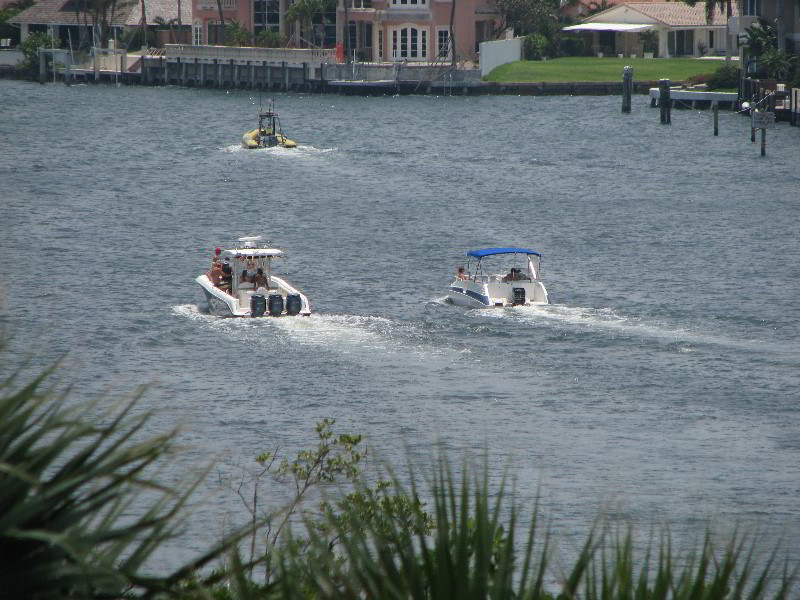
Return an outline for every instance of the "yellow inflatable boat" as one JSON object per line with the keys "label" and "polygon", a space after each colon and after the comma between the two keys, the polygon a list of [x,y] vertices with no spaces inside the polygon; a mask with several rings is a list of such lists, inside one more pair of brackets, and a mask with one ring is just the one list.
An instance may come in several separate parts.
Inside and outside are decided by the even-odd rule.
{"label": "yellow inflatable boat", "polygon": [[242,143],[245,148],[252,149],[264,148],[280,146],[286,148],[294,148],[298,145],[284,135],[278,115],[272,109],[268,111],[259,113],[259,124],[257,128],[244,134],[242,138]]}
{"label": "yellow inflatable boat", "polygon": [[245,133],[242,138],[242,143],[245,148],[253,149],[280,146],[287,148],[295,148],[297,143],[289,139],[282,133],[273,134],[267,129],[255,129]]}

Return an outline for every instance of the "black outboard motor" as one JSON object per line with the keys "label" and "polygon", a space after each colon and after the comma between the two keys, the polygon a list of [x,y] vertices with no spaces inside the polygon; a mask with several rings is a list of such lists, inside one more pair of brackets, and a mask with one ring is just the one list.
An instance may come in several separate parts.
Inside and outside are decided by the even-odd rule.
{"label": "black outboard motor", "polygon": [[288,294],[286,301],[286,308],[287,314],[291,316],[295,316],[299,314],[302,308],[302,300],[300,294]]}
{"label": "black outboard motor", "polygon": [[283,311],[284,307],[284,302],[283,297],[279,294],[270,294],[268,300],[268,308],[270,316],[276,317],[281,315]]}
{"label": "black outboard motor", "polygon": [[250,301],[251,315],[253,317],[260,317],[264,315],[267,309],[267,302],[265,296],[261,294],[253,294]]}
{"label": "black outboard motor", "polygon": [[513,305],[524,305],[526,301],[526,297],[525,288],[521,287],[513,287]]}

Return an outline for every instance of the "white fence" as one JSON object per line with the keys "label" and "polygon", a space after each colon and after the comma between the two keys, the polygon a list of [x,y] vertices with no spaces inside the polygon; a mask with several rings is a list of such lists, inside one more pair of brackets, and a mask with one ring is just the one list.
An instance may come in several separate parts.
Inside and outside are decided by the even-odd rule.
{"label": "white fence", "polygon": [[165,48],[165,58],[172,63],[178,59],[182,62],[194,62],[211,63],[215,60],[228,63],[232,60],[238,64],[245,64],[249,62],[267,62],[276,63],[284,62],[293,64],[312,63],[336,63],[335,49],[298,49],[218,46],[200,46],[180,44],[167,44]]}
{"label": "white fence", "polygon": [[508,40],[503,40],[480,43],[480,65],[482,77],[488,74],[495,68],[501,65],[522,60],[523,44],[524,38],[518,37]]}

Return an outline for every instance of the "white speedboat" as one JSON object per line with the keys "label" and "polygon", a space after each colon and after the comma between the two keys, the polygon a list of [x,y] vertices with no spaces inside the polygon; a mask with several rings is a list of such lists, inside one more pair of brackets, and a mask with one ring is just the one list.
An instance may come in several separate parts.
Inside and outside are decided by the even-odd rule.
{"label": "white speedboat", "polygon": [[[489,248],[467,251],[469,263],[467,269],[460,268],[455,280],[451,283],[447,299],[454,304],[475,308],[504,307],[523,305],[543,305],[549,303],[548,294],[544,284],[539,280],[540,270],[541,254],[529,249],[510,247],[506,248]],[[511,256],[509,271],[492,273],[484,263],[484,259],[499,255]],[[473,259],[477,259],[474,269],[470,268]]]}
{"label": "white speedboat", "polygon": [[258,243],[261,237],[239,237],[240,246],[224,250],[218,249],[213,261],[211,270],[195,279],[206,295],[209,312],[214,315],[229,317],[309,316],[311,312],[308,298],[284,279],[272,273],[272,261],[285,257],[284,251],[276,248],[260,247]]}

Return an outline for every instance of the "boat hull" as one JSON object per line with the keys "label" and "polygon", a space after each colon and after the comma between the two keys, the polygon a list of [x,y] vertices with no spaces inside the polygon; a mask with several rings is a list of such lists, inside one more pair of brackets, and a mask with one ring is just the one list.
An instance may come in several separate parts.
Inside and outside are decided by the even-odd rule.
{"label": "boat hull", "polygon": [[495,280],[487,283],[481,282],[456,280],[451,284],[446,298],[453,304],[470,308],[502,308],[521,305],[521,306],[544,305],[549,304],[549,299],[545,286],[539,281],[515,281],[507,283]]}
{"label": "boat hull", "polygon": [[242,146],[248,149],[255,149],[269,147],[274,147],[295,148],[297,144],[282,134],[278,134],[273,136],[266,136],[267,143],[257,141],[257,137],[259,134],[259,130],[255,129],[244,134],[242,138]]}
{"label": "boat hull", "polygon": [[[195,280],[203,290],[209,314],[221,317],[230,317],[251,318],[250,301],[253,291],[240,292],[237,298],[221,290],[213,285],[207,275],[201,275]],[[271,287],[269,293],[280,293],[284,298],[284,311],[279,315],[270,315],[268,311],[260,316],[276,318],[280,316],[311,316],[310,302],[307,297],[281,278],[273,276],[270,279],[275,287]],[[288,315],[286,297],[289,293],[301,296],[301,308],[298,315]]]}

